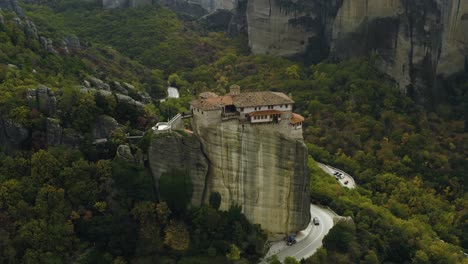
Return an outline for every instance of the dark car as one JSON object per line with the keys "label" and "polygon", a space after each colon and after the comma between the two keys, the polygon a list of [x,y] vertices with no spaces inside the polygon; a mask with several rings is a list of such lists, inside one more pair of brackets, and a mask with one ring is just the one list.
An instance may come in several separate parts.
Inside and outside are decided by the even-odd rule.
{"label": "dark car", "polygon": [[319,219],[316,217],[314,217],[313,220],[314,225],[319,225],[320,223]]}
{"label": "dark car", "polygon": [[292,235],[288,236],[285,240],[287,245],[290,246],[296,243],[296,240],[294,236]]}

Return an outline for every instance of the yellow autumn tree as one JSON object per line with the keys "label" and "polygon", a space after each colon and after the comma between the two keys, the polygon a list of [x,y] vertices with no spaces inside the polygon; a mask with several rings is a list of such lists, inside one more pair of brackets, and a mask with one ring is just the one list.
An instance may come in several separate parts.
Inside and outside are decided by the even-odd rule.
{"label": "yellow autumn tree", "polygon": [[184,251],[188,249],[190,241],[190,236],[186,226],[183,222],[179,222],[177,221],[171,220],[167,228],[166,229],[164,243],[168,246],[174,250],[180,251]]}

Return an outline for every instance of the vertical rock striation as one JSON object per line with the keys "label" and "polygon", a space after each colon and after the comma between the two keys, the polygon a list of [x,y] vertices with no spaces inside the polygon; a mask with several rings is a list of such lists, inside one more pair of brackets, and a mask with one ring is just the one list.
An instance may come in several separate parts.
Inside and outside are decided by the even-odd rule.
{"label": "vertical rock striation", "polygon": [[289,137],[275,128],[276,124],[260,125],[242,125],[237,120],[213,124],[202,123],[194,124],[194,135],[183,136],[177,132],[155,135],[149,149],[149,162],[153,176],[157,183],[162,173],[175,169],[188,171],[191,177],[194,188],[191,205],[198,206],[208,201],[211,192],[218,192],[221,196],[221,209],[225,210],[232,206],[237,205],[242,207],[243,212],[251,222],[259,224],[269,232],[283,234],[304,229],[310,221],[309,206],[310,184],[307,169],[307,149],[302,139],[296,137]]}
{"label": "vertical rock striation", "polygon": [[466,66],[468,59],[468,1],[464,0],[297,0],[248,0],[247,14],[249,43],[253,53],[278,55],[282,56],[305,55],[307,60],[318,61],[328,56],[334,58],[343,59],[358,56],[376,55],[378,67],[395,79],[403,91],[410,91],[416,99],[437,98],[444,93],[438,86],[438,79],[443,79],[467,71]]}
{"label": "vertical rock striation", "polygon": [[149,157],[149,162],[155,184],[158,184],[160,178],[163,173],[173,170],[182,170],[188,172],[191,176],[193,187],[193,191],[191,204],[194,206],[200,206],[202,203],[205,190],[205,182],[208,171],[209,163],[203,153],[201,144],[197,137],[190,135],[183,136],[178,133],[170,133],[166,134],[159,134],[154,136],[148,151]]}
{"label": "vertical rock striation", "polygon": [[266,125],[243,125],[235,121],[229,121],[214,125],[204,124],[194,128],[196,134],[200,135],[205,154],[211,163],[207,181],[207,193],[216,192],[220,193],[222,198],[221,209],[226,209],[232,205],[241,205],[244,213],[250,221],[260,224],[265,229],[273,233],[285,233],[299,231],[306,227],[310,219],[309,210],[309,179],[307,171],[307,150],[302,140],[287,137],[276,130],[276,124]]}
{"label": "vertical rock striation", "polygon": [[221,209],[225,210],[232,206],[237,205],[242,207],[243,212],[251,222],[259,224],[269,232],[283,234],[304,229],[310,221],[309,206],[309,178],[307,170],[307,149],[302,139],[290,137],[277,131],[274,124],[266,125],[243,125],[236,121],[229,121],[216,124],[194,124],[194,135],[182,136],[177,133],[156,135],[151,144],[149,151],[149,162],[156,183],[163,172],[175,169],[181,169],[189,172],[194,186],[192,204],[197,206],[208,201],[211,192],[217,192],[221,194]]}

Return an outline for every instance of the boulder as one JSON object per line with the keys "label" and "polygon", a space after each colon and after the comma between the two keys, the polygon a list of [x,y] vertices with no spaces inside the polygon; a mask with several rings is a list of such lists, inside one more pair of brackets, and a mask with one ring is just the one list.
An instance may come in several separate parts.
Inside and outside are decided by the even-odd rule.
{"label": "boulder", "polygon": [[94,77],[89,77],[88,80],[92,87],[103,90],[110,91],[110,86],[106,83],[99,79]]}
{"label": "boulder", "polygon": [[25,24],[24,31],[27,38],[30,39],[38,40],[39,38],[38,31],[36,25],[31,20],[27,19],[25,22]]}
{"label": "boulder", "polygon": [[135,160],[135,158],[131,151],[131,150],[130,146],[126,145],[119,145],[117,149],[116,156],[116,158],[120,159],[127,162],[133,163]]}
{"label": "boulder", "polygon": [[45,50],[50,53],[57,54],[59,53],[54,49],[53,43],[52,39],[44,37],[45,36],[40,36],[39,38],[39,42],[40,42],[44,50]]}
{"label": "boulder", "polygon": [[91,88],[91,85],[89,81],[85,80],[84,79],[83,84],[86,88]]}
{"label": "boulder", "polygon": [[60,120],[52,118],[47,118],[46,121],[46,129],[47,145],[50,146],[56,146],[61,144],[62,140],[63,129],[60,124]]}
{"label": "boulder", "polygon": [[91,129],[92,134],[95,139],[108,138],[113,131],[119,126],[118,122],[112,117],[107,115],[101,115],[96,118],[96,120]]}
{"label": "boulder", "polygon": [[78,146],[84,139],[84,136],[79,132],[74,129],[70,128],[65,128],[64,130],[63,128],[62,140],[62,144],[74,147]]}
{"label": "boulder", "polygon": [[10,119],[4,119],[0,118],[0,146],[7,150],[18,148],[29,136],[29,130],[25,128],[20,124]]}
{"label": "boulder", "polygon": [[116,91],[118,93],[125,94],[123,95],[128,95],[128,93],[127,89],[126,89],[118,82],[114,82],[112,86],[112,90]]}
{"label": "boulder", "polygon": [[24,12],[22,8],[19,5],[17,0],[0,0],[0,9],[4,9],[13,11],[18,17],[23,18],[24,18]]}
{"label": "boulder", "polygon": [[78,37],[74,35],[69,35],[64,38],[63,41],[64,46],[68,48],[68,50],[72,51],[81,49],[81,45],[80,41]]}
{"label": "boulder", "polygon": [[27,98],[29,105],[31,109],[36,109],[42,113],[52,117],[56,114],[57,104],[57,100],[52,90],[45,86],[40,85],[38,88],[28,90],[27,94]]}
{"label": "boulder", "polygon": [[135,86],[132,85],[126,82],[123,82],[123,87],[129,91],[134,91],[136,90]]}
{"label": "boulder", "polygon": [[116,94],[117,101],[120,103],[121,102],[129,104],[134,105],[140,108],[144,108],[145,105],[142,102],[134,100],[132,97],[125,95],[120,94]]}

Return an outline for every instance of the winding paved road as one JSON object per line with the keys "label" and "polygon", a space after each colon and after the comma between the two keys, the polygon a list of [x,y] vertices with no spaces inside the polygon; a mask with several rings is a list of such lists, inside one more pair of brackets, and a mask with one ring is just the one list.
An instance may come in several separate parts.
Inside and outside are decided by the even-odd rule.
{"label": "winding paved road", "polygon": [[[325,236],[333,226],[333,217],[337,215],[330,210],[311,204],[310,210],[311,214],[311,221],[306,229],[298,233],[296,237],[297,243],[288,247],[284,241],[279,241],[274,243],[266,255],[264,260],[259,263],[267,263],[266,259],[276,254],[278,258],[281,262],[288,256],[292,256],[298,260],[312,256],[322,245],[322,241]],[[315,216],[320,220],[320,225],[314,225],[312,221]]]}
{"label": "winding paved road", "polygon": [[[356,187],[356,184],[354,178],[345,172],[339,169],[333,167],[329,165],[324,164],[317,162],[316,162],[321,169],[328,174],[333,177],[336,178],[335,173],[339,172],[340,173],[342,174],[343,178],[341,179],[337,179],[340,184],[341,185],[350,189],[352,189]],[[344,183],[347,182],[347,184]]]}

